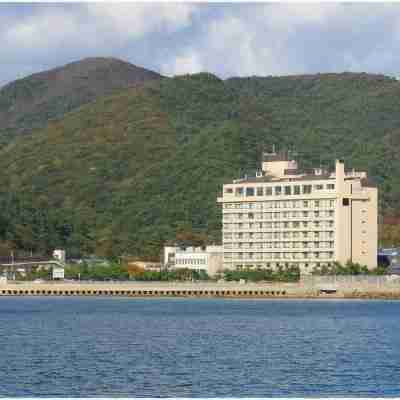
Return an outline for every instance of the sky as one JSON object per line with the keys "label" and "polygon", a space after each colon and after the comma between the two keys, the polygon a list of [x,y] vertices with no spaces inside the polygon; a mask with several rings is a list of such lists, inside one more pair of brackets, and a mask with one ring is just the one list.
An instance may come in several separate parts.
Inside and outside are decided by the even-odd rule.
{"label": "sky", "polygon": [[49,69],[88,57],[115,57],[169,76],[206,71],[221,77],[285,75],[348,71],[376,73],[400,77],[400,3],[186,3],[164,3],[68,3],[0,4],[0,85],[33,73]]}

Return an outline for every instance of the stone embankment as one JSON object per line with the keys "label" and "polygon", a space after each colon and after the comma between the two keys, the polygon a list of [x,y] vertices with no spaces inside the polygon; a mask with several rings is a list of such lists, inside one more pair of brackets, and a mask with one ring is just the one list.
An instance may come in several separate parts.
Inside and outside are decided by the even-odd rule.
{"label": "stone embankment", "polygon": [[198,282],[194,283],[170,282],[129,282],[125,283],[119,282],[93,282],[89,283],[77,282],[49,282],[45,283],[25,282],[11,282],[0,284],[0,296],[78,296],[129,297],[133,298],[154,297],[206,297],[229,298],[355,298],[400,299],[400,285],[394,285],[388,284],[383,286],[369,285],[354,285],[350,287],[346,285],[327,286],[298,283],[248,283],[244,284],[232,283],[212,283]]}

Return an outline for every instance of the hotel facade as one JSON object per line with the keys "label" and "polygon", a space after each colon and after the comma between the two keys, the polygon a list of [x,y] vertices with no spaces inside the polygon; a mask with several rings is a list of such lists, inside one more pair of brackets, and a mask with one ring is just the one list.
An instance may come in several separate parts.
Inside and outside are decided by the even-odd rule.
{"label": "hotel facade", "polygon": [[334,171],[329,172],[320,168],[304,171],[299,170],[297,162],[289,157],[289,153],[275,154],[264,154],[261,170],[257,171],[256,176],[235,180],[231,183],[223,185],[223,195],[217,199],[222,206],[223,224],[223,269],[274,268],[281,266],[298,266],[302,274],[311,273],[315,267],[331,264],[336,261],[344,264],[348,261],[365,265],[370,269],[375,268],[377,264],[377,188],[368,180],[366,172],[345,171],[344,162],[337,159]]}

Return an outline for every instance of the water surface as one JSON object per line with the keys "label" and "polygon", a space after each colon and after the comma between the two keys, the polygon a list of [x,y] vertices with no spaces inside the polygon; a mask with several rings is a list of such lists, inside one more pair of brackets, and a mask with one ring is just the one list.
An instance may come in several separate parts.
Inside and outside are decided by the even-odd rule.
{"label": "water surface", "polygon": [[13,298],[0,298],[0,396],[125,396],[146,397],[307,396],[357,396],[400,396],[400,302],[391,301],[331,300],[324,301],[308,300],[159,299],[19,297]]}

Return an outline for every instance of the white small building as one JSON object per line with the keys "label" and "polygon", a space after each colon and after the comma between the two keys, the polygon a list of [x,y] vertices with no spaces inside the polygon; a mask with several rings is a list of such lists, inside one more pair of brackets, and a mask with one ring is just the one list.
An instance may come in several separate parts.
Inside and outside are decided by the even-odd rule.
{"label": "white small building", "polygon": [[171,269],[185,268],[199,271],[203,270],[210,276],[215,275],[218,271],[222,269],[223,253],[223,246],[212,246],[200,247],[190,247],[182,248],[178,246],[164,246],[164,267]]}
{"label": "white small building", "polygon": [[66,254],[65,250],[59,249],[55,249],[53,252],[53,258],[58,260],[63,263],[67,262],[66,261]]}

